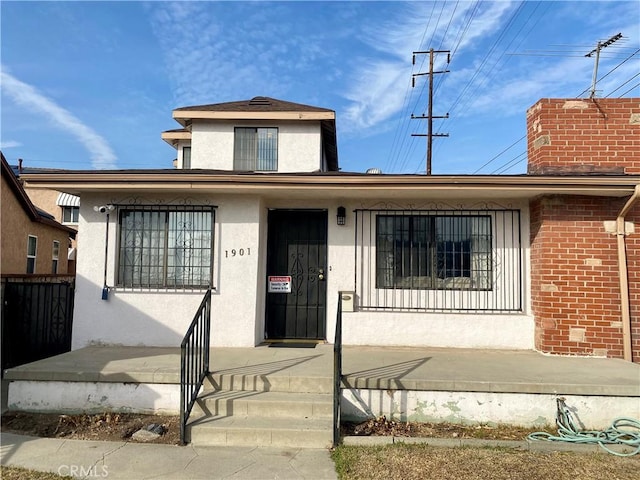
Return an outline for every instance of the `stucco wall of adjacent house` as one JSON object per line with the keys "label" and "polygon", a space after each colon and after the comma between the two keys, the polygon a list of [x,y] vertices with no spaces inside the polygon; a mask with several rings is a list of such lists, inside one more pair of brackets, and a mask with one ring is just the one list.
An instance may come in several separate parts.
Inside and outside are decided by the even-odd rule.
{"label": "stucco wall of adjacent house", "polygon": [[309,172],[318,170],[322,167],[321,150],[321,136],[320,123],[315,121],[301,122],[287,122],[277,121],[267,124],[255,121],[227,122],[198,122],[193,124],[191,145],[192,149],[191,168],[233,170],[234,146],[234,127],[249,127],[253,126],[278,128],[278,172],[286,173],[297,172]]}
{"label": "stucco wall of adjacent house", "polygon": [[44,224],[32,221],[14,195],[4,177],[2,177],[1,191],[2,207],[1,223],[0,227],[1,235],[1,264],[0,271],[4,274],[26,274],[27,262],[27,249],[28,235],[37,236],[37,247],[35,269],[35,274],[52,274],[53,242],[58,241],[60,245],[57,274],[67,274],[67,249],[69,242],[69,237],[67,232],[55,228]]}

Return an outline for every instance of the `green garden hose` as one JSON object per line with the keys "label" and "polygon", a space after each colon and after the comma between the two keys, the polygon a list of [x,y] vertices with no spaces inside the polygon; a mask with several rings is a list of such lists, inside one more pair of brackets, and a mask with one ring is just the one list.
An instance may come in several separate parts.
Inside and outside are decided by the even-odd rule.
{"label": "green garden hose", "polygon": [[[565,398],[560,397],[556,399],[557,407],[556,423],[558,428],[558,436],[545,432],[535,432],[529,435],[528,439],[532,440],[553,441],[560,441],[578,444],[597,444],[609,453],[619,456],[631,456],[640,453],[640,421],[632,418],[624,417],[616,418],[607,429],[600,431],[581,430],[577,427],[572,415],[565,403]],[[622,453],[611,450],[607,445],[624,445],[636,449],[628,453]]]}

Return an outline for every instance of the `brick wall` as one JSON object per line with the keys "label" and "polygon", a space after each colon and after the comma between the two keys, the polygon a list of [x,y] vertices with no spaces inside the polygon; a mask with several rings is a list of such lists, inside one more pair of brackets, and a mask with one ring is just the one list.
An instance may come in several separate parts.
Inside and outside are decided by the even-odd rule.
{"label": "brick wall", "polygon": [[595,173],[640,174],[640,98],[612,98],[610,99],[581,99],[577,100],[557,99],[543,99],[539,101],[527,111],[528,156],[528,173],[533,174]]}
{"label": "brick wall", "polygon": [[[545,195],[531,201],[531,274],[532,308],[536,325],[536,349],[557,354],[592,355],[623,358],[623,329],[621,320],[620,291],[616,236],[605,229],[605,222],[614,222],[627,199],[598,197]],[[609,174],[640,175],[640,99],[613,99],[579,100],[543,99],[527,111],[529,173],[553,175]],[[640,205],[636,205],[625,219],[634,224],[635,232],[626,236],[626,244],[630,298],[633,360],[640,363]]]}

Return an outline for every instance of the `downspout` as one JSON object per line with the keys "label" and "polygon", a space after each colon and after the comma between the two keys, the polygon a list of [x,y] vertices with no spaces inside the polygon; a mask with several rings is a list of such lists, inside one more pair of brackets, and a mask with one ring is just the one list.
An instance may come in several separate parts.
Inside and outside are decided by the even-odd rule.
{"label": "downspout", "polygon": [[618,258],[621,304],[621,316],[623,331],[623,350],[624,360],[631,362],[633,361],[632,348],[631,327],[630,306],[627,260],[625,241],[625,236],[626,232],[625,225],[625,217],[631,209],[640,196],[640,185],[636,185],[635,190],[618,215],[616,221],[616,227]]}

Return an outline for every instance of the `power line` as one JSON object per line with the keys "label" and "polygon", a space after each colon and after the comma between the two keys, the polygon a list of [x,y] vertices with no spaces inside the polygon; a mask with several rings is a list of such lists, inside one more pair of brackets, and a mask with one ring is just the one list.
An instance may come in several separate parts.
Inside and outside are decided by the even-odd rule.
{"label": "power line", "polygon": [[474,174],[478,173],[481,170],[490,164],[499,157],[526,138],[526,133],[525,135],[521,137],[492,158],[472,173]]}
{"label": "power line", "polygon": [[505,172],[516,165],[523,162],[523,161],[527,160],[527,153],[528,152],[524,151],[502,166],[491,172],[491,174],[501,174]]}
{"label": "power line", "polygon": [[622,97],[636,88],[640,86],[640,83],[638,83],[632,87],[628,90],[626,91],[617,98],[621,98]]}
{"label": "power line", "polygon": [[640,72],[630,78],[615,89],[612,91],[607,95],[603,98],[607,98],[612,94],[621,88],[625,85],[630,82],[635,78],[639,76],[640,76]]}

